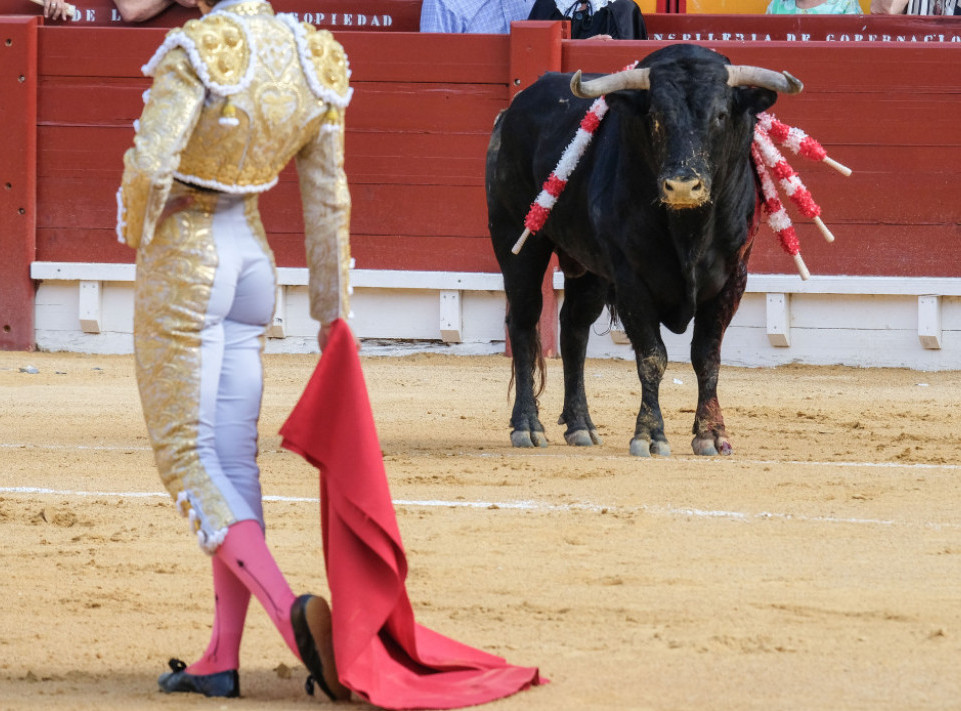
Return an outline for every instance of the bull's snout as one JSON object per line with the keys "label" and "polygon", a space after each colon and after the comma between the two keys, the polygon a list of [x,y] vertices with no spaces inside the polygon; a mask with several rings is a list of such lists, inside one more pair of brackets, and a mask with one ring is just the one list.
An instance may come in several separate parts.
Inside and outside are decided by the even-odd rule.
{"label": "bull's snout", "polygon": [[669,207],[681,208],[694,207],[704,204],[709,198],[709,188],[697,174],[689,174],[662,179],[660,183],[661,201]]}

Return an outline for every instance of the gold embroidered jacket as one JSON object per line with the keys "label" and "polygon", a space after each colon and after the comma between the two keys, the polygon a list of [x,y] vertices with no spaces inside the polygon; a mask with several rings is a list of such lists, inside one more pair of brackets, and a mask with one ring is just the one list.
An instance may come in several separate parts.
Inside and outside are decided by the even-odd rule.
{"label": "gold embroidered jacket", "polygon": [[341,46],[328,31],[320,31],[288,14],[276,14],[264,0],[222,0],[214,11],[171,32],[143,70],[153,80],[131,149],[124,155],[124,174],[118,196],[118,239],[135,248],[150,242],[174,180],[223,192],[246,194],[263,192],[276,184],[279,173],[292,158],[296,159],[304,214],[307,260],[310,273],[311,316],[325,324],[348,313],[348,292],[350,198],[344,168],[344,111],[351,97],[347,59]]}

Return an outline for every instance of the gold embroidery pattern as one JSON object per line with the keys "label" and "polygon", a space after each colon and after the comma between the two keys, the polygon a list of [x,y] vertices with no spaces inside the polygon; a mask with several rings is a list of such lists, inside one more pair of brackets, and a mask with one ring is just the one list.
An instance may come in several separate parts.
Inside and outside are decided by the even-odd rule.
{"label": "gold embroidery pattern", "polygon": [[199,115],[204,94],[204,88],[194,71],[184,50],[178,48],[169,52],[157,67],[149,101],[141,116],[133,147],[125,153],[122,192],[125,225],[123,231],[124,242],[135,249],[141,242],[150,242],[156,222],[166,202],[178,158]]}
{"label": "gold embroidery pattern", "polygon": [[351,200],[346,176],[343,170],[343,115],[339,114],[341,124],[332,130],[328,127],[322,128],[313,143],[305,147],[297,157],[297,168],[299,176],[305,228],[305,243],[309,273],[309,295],[311,316],[323,324],[349,316],[349,278],[350,256],[349,231]]}
{"label": "gold embroidery pattern", "polygon": [[235,519],[225,500],[208,475],[200,460],[196,446],[199,420],[201,335],[218,260],[212,232],[212,214],[217,197],[175,183],[173,195],[192,193],[197,201],[190,209],[177,213],[162,223],[152,241],[138,250],[134,321],[135,363],[143,410],[161,479],[166,489],[182,508],[186,499],[206,540],[214,541]]}
{"label": "gold embroidery pattern", "polygon": [[272,14],[272,10],[269,4],[258,0],[251,2],[233,5],[230,9],[230,12],[242,16],[250,16],[262,14],[267,15]]}
{"label": "gold embroidery pattern", "polygon": [[[249,87],[230,96],[229,100],[238,121],[238,125],[226,126],[219,121],[226,100],[209,94],[196,129],[182,156],[178,175],[187,182],[241,192],[251,192],[268,188],[303,144],[306,128],[324,110],[324,106],[311,92],[301,69],[296,42],[289,29],[272,15],[258,14],[245,20],[256,57],[255,71]],[[210,150],[211,144],[219,148],[215,151]]]}
{"label": "gold embroidery pattern", "polygon": [[307,30],[308,44],[308,52],[318,76],[323,84],[331,88],[340,96],[346,95],[348,88],[347,56],[342,47],[328,30],[317,30],[311,25],[307,23],[302,23]]}
{"label": "gold embroidery pattern", "polygon": [[250,50],[242,27],[237,20],[231,19],[227,13],[214,13],[200,20],[190,20],[184,26],[184,32],[194,43],[212,81],[220,85],[229,86],[237,85],[245,74],[250,60]]}

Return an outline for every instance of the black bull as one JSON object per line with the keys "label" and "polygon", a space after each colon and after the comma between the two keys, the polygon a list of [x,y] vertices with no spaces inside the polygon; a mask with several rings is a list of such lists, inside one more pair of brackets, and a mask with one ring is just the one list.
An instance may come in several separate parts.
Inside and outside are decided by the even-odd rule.
{"label": "black bull", "polygon": [[[504,277],[516,393],[511,421],[513,446],[547,446],[534,389],[535,374],[542,365],[537,327],[542,305],[541,282],[554,251],[566,276],[560,320],[565,396],[559,423],[566,424],[565,440],[574,446],[600,443],[587,406],[583,371],[590,328],[607,304],[619,319],[634,349],[643,394],[629,451],[638,456],[670,454],[659,404],[659,386],[668,360],[659,325],[681,334],[694,319],[691,358],[698,382],[698,400],[693,429],[693,452],[707,455],[731,453],[716,392],[722,337],[738,306],[747,281],[747,263],[757,225],[758,182],[750,150],[757,114],[775,103],[777,92],[797,93],[802,84],[789,75],[755,67],[733,67],[723,55],[695,45],[672,45],[651,54],[635,69],[581,82],[580,75],[549,73],[518,94],[496,121],[488,150],[486,186],[491,240]],[[609,110],[544,225],[516,254],[512,253],[529,208],[596,96],[605,95]]]}

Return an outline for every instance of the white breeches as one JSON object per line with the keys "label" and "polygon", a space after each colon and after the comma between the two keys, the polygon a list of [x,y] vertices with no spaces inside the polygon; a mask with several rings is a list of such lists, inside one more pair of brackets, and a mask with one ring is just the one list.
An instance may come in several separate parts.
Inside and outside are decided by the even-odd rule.
{"label": "white breeches", "polygon": [[264,525],[257,453],[257,428],[261,404],[263,379],[262,362],[263,334],[274,312],[275,283],[272,263],[255,239],[245,219],[243,200],[221,197],[212,227],[219,260],[201,333],[200,401],[197,446],[202,464],[216,487],[221,491],[237,520],[254,519]]}
{"label": "white breeches", "polygon": [[145,417],[161,478],[183,514],[189,517],[203,549],[214,553],[230,525],[245,519],[264,524],[257,454],[257,430],[263,385],[262,358],[264,335],[274,310],[275,270],[256,207],[256,197],[211,194],[179,186],[178,191],[196,195],[196,204],[164,221],[150,243],[138,251],[138,273],[135,291],[135,345],[137,376]]}

